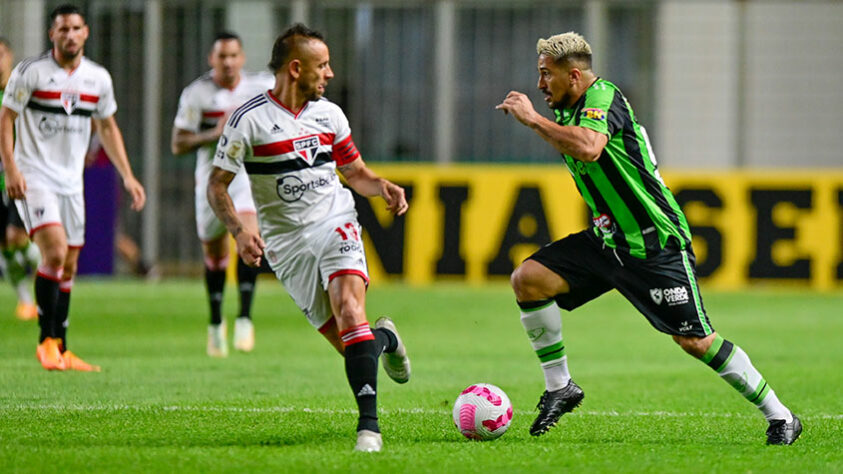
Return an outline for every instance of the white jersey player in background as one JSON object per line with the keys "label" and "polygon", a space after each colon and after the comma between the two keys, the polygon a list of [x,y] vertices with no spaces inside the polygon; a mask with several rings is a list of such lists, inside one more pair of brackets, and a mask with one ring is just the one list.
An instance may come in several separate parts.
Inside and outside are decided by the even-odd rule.
{"label": "white jersey player in background", "polygon": [[[205,277],[210,309],[210,321],[207,339],[207,355],[215,357],[226,357],[228,353],[226,324],[221,311],[223,293],[229,259],[228,234],[224,226],[216,217],[208,202],[206,195],[208,179],[212,168],[213,154],[228,115],[248,99],[273,87],[274,77],[268,73],[253,74],[242,71],[245,60],[240,37],[232,32],[221,32],[215,38],[207,60],[212,69],[195,80],[183,90],[172,132],[171,149],[174,154],[183,154],[195,150],[197,158],[195,176],[195,214],[198,237],[202,243],[205,265]],[[234,348],[248,353],[254,346],[254,328],[251,318],[251,305],[258,269],[248,266],[238,259],[237,275],[240,298],[240,313],[235,321]],[[233,180],[229,189],[237,213],[246,228],[257,232],[256,211],[245,172],[239,172]]]}
{"label": "white jersey player in background", "polygon": [[[403,215],[409,208],[402,188],[378,176],[365,165],[353,142],[347,119],[340,108],[322,97],[328,82],[333,76],[329,61],[329,51],[321,34],[297,23],[276,39],[269,67],[275,74],[275,88],[248,101],[230,116],[218,144],[208,190],[208,198],[216,213],[236,239],[238,251],[247,263],[258,266],[264,256],[297,305],[310,321],[345,358],[346,375],[359,408],[356,451],[379,451],[382,446],[376,407],[378,356],[382,355],[387,374],[401,384],[410,377],[410,365],[403,344],[390,318],[378,319],[375,330],[370,328],[365,311],[365,295],[369,276],[352,194],[342,186],[336,173],[337,168],[353,189],[364,196],[380,196],[386,201],[387,209],[397,216]],[[260,220],[260,235],[248,228],[239,217],[228,190],[230,184],[245,166],[249,178]]]}
{"label": "white jersey player in background", "polygon": [[0,112],[0,155],[5,169],[8,196],[13,199],[30,235],[42,253],[42,262],[37,271],[35,287],[41,333],[36,354],[43,367],[49,370],[99,371],[99,367],[85,363],[68,349],[66,333],[71,289],[80,250],[84,243],[85,218],[83,192],[83,167],[93,125],[107,154],[122,178],[124,187],[132,198],[132,209],[140,211],[145,203],[144,189],[134,176],[130,167],[121,132],[114,118],[117,109],[110,74],[102,67],[84,57],[84,46],[89,34],[89,29],[79,9],[71,5],[61,5],[52,11],[49,37],[54,47],[42,55],[22,61],[12,73]]}

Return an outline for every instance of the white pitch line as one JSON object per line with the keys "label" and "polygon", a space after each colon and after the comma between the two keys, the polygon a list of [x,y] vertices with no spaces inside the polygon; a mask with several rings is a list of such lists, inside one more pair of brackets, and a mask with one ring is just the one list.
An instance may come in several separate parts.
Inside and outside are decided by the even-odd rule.
{"label": "white pitch line", "polygon": [[[256,413],[260,414],[289,413],[343,414],[353,414],[358,413],[353,409],[333,409],[285,406],[273,407],[257,407],[174,405],[159,406],[155,405],[69,405],[47,404],[40,405],[21,404],[17,405],[0,405],[0,411],[45,411],[114,412],[128,411],[145,412],[188,412],[211,413]],[[749,413],[743,414],[725,413],[651,411],[634,411],[630,412],[578,410],[566,416],[621,417],[640,417],[673,418],[696,417],[739,418],[753,418],[759,415]],[[396,409],[380,409],[381,414],[406,414],[447,415],[451,414],[451,409],[411,408],[400,408]],[[801,416],[806,419],[824,419],[839,420],[843,419],[843,414],[834,414],[820,413]],[[514,410],[517,415],[533,415],[536,410]]]}

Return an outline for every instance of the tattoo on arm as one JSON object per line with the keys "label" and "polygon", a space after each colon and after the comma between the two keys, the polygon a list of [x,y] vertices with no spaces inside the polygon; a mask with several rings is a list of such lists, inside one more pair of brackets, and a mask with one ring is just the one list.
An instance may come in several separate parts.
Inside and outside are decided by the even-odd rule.
{"label": "tattoo on arm", "polygon": [[207,193],[207,197],[212,208],[217,216],[231,233],[234,237],[244,230],[237,215],[231,198],[228,192],[228,186],[236,174],[218,168],[214,168],[210,177]]}

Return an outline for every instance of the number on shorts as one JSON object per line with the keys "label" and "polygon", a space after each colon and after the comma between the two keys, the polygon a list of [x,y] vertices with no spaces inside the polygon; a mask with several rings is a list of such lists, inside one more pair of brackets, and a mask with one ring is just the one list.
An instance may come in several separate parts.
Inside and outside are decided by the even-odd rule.
{"label": "number on shorts", "polygon": [[[359,241],[359,235],[353,223],[349,222],[343,225],[344,228],[350,231],[352,238]],[[342,227],[338,227],[333,230],[341,236],[342,240],[348,240],[349,238],[348,234],[344,231]]]}

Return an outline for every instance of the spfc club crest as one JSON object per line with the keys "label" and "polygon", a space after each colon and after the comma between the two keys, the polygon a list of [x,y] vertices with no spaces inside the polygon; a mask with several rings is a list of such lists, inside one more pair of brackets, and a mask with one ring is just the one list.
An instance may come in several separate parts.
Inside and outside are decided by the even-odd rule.
{"label": "spfc club crest", "polygon": [[80,99],[80,95],[78,92],[62,91],[61,94],[61,102],[62,106],[67,114],[71,115],[73,112]]}
{"label": "spfc club crest", "polygon": [[295,151],[297,151],[302,158],[306,161],[308,165],[312,166],[320,143],[318,136],[307,137],[298,139],[293,142]]}

